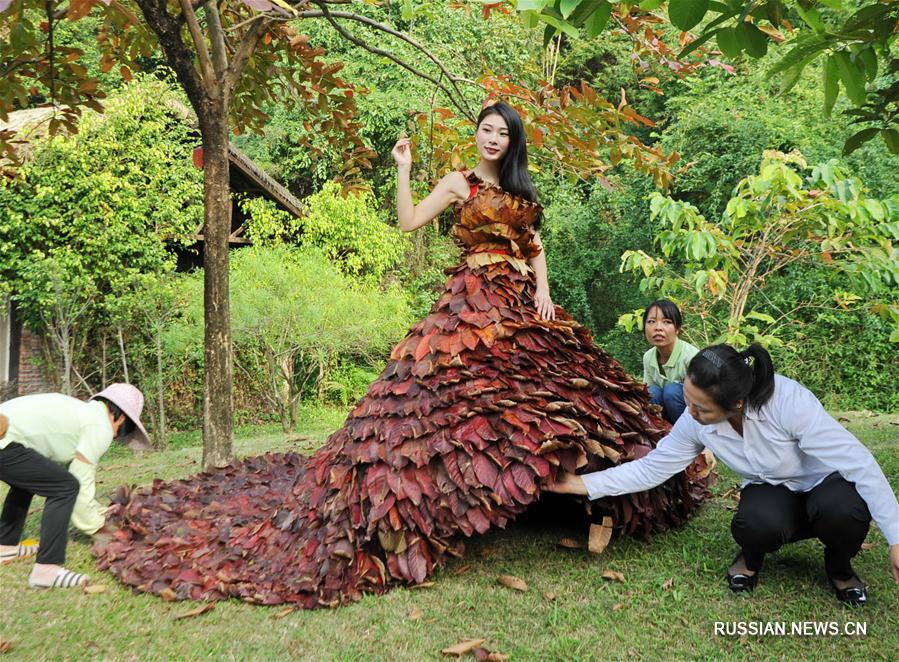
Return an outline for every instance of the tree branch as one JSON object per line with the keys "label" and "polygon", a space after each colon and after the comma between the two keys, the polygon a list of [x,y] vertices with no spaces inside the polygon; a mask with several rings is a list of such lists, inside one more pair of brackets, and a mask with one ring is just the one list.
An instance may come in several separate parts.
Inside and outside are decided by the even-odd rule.
{"label": "tree branch", "polygon": [[228,67],[228,63],[227,52],[224,33],[216,0],[206,0],[204,4],[204,10],[206,14],[212,51],[212,62],[217,80],[222,82]]}
{"label": "tree branch", "polygon": [[210,86],[203,86],[207,89],[207,93],[211,92],[216,80],[215,70],[212,64],[206,42],[201,29],[198,23],[193,7],[188,0],[179,0],[183,16],[187,23],[197,54],[203,79],[209,82]]}
{"label": "tree branch", "polygon": [[168,13],[165,0],[135,0],[151,30],[155,33],[164,52],[169,65],[175,72],[185,90],[190,101],[199,117],[203,109],[197,105],[206,94],[206,87],[195,66],[193,53],[181,38],[181,15],[175,17]]}
{"label": "tree branch", "polygon": [[233,58],[227,69],[224,81],[227,92],[230,96],[240,79],[259,42],[275,21],[277,20],[264,15],[257,15],[255,22],[252,22],[244,34]]}
{"label": "tree branch", "polygon": [[[475,115],[465,106],[465,99],[456,82],[472,83],[472,81],[453,76],[437,57],[432,54],[422,45],[407,35],[388,26],[361,15],[349,12],[331,12],[324,3],[317,3],[321,9],[298,12],[298,18],[325,18],[345,39],[370,52],[387,58],[419,77],[427,80],[442,90],[458,110],[471,121],[475,121]],[[424,54],[435,63],[451,83],[455,94],[438,80],[428,74],[417,69],[394,54],[369,44],[349,32],[337,23],[336,18],[343,18],[357,21],[407,42]]]}

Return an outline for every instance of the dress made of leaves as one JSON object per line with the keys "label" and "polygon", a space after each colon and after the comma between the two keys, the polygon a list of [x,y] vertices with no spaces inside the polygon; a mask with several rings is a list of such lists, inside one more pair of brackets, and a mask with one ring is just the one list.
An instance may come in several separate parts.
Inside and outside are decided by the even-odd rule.
{"label": "dress made of leaves", "polygon": [[[590,332],[556,307],[556,321],[542,320],[534,306],[536,281],[526,261],[540,252],[533,229],[541,207],[468,175],[473,195],[459,207],[453,234],[463,249],[462,263],[450,269],[445,291],[426,318],[416,324],[392,352],[389,363],[341,427],[310,458],[291,453],[248,458],[222,469],[133,491],[121,487],[107,518],[117,530],[112,541],[95,545],[100,569],[109,569],[126,585],[170,599],[214,600],[232,597],[265,604],[294,603],[307,609],[358,600],[364,592],[381,593],[398,583],[421,583],[450,556],[463,555],[462,538],[504,526],[536,501],[548,479],[562,472],[597,470],[643,456],[668,429],[649,404],[646,389],[631,379],[614,359],[593,344]],[[606,500],[617,532],[644,534],[681,523],[705,496],[705,483],[680,474],[655,490]]]}

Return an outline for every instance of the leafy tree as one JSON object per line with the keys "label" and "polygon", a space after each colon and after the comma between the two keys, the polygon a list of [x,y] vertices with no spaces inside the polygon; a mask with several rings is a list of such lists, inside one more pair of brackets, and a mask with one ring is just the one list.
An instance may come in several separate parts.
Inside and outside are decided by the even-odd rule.
{"label": "leafy tree", "polygon": [[[803,308],[849,306],[866,297],[881,301],[874,309],[897,324],[891,339],[899,342],[899,253],[893,243],[899,238],[899,205],[895,199],[882,201],[866,196],[860,182],[832,163],[808,169],[801,155],[766,152],[758,175],[746,178],[738,185],[719,223],[707,221],[694,206],[655,193],[651,197],[651,214],[663,220],[664,228],[654,239],[662,255],[652,256],[643,251],[626,251],[621,257],[621,269],[642,274],[640,290],[676,297],[701,318],[703,326],[698,332],[704,345],[716,339],[743,346],[753,339],[769,345],[779,342],[779,328]],[[773,277],[792,266],[816,261],[841,271],[851,289],[840,288],[793,304],[792,309],[765,312],[764,290]],[[638,313],[623,315],[620,323],[631,328],[638,324]]]}
{"label": "leafy tree", "polygon": [[[848,112],[852,123],[866,125],[845,142],[844,152],[848,153],[879,134],[894,154],[899,152],[899,60],[894,51],[895,40],[899,34],[899,4],[889,0],[671,0],[645,0],[639,3],[605,0],[517,0],[516,7],[526,21],[546,24],[547,39],[559,31],[574,33],[581,27],[591,36],[598,36],[607,25],[622,26],[636,16],[661,18],[660,8],[665,4],[670,24],[688,34],[677,57],[682,58],[713,42],[725,57],[733,59],[745,54],[753,58],[765,57],[771,42],[781,43],[787,49],[769,71],[770,75],[783,74],[783,91],[791,90],[807,66],[819,58],[825,59],[823,82],[825,111],[829,114],[842,90],[856,108]],[[697,36],[689,33],[698,28]]]}
{"label": "leafy tree", "polygon": [[[404,295],[395,289],[384,292],[373,285],[363,286],[341,274],[329,260],[317,251],[282,245],[268,248],[254,247],[239,251],[231,262],[232,311],[235,343],[239,348],[235,358],[239,373],[278,415],[285,432],[295,427],[301,397],[311,390],[319,395],[329,385],[331,372],[341,360],[376,366],[405,331],[409,321],[409,311]],[[188,325],[195,343],[199,345],[202,316],[198,297],[194,297],[186,318],[166,332],[185,339],[183,325]],[[182,286],[186,293],[199,291],[198,277],[191,277]]]}
{"label": "leafy tree", "polygon": [[86,115],[79,134],[69,137],[57,136],[35,146],[34,158],[22,167],[15,179],[0,178],[0,287],[13,297],[24,323],[32,329],[48,331],[54,339],[58,334],[60,316],[55,312],[62,299],[71,300],[73,295],[86,306],[75,330],[82,341],[73,345],[65,341],[56,344],[63,367],[63,388],[69,390],[89,376],[79,372],[79,344],[97,330],[119,326],[118,322],[132,318],[127,295],[142,287],[146,273],[155,275],[173,270],[176,262],[169,246],[192,243],[202,216],[202,175],[190,164],[193,139],[188,128],[169,111],[165,103],[173,94],[164,82],[143,78],[110,99],[106,115]]}

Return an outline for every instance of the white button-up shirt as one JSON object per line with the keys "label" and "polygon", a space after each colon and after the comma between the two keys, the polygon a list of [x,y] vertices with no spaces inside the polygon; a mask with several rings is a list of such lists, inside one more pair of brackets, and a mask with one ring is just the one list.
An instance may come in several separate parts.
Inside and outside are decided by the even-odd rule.
{"label": "white button-up shirt", "polygon": [[744,417],[742,438],[726,421],[711,425],[700,424],[686,411],[654,449],[642,458],[617,467],[581,476],[591,499],[643,491],[656,486],[687,467],[706,446],[719,460],[743,478],[743,484],[760,483],[783,485],[794,492],[808,492],[835,471],[854,485],[890,545],[899,544],[899,503],[890,485],[873,456],[857,439],[827,413],[814,394],[794,380],[776,374],[774,395],[757,411],[747,410]]}

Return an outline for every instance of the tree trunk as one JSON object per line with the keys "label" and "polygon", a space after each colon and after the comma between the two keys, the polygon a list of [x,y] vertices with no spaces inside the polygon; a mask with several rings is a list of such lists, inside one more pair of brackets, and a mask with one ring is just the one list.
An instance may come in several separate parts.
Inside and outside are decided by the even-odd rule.
{"label": "tree trunk", "polygon": [[230,324],[228,239],[230,234],[231,214],[228,151],[228,126],[227,103],[225,99],[205,99],[202,105],[203,112],[198,113],[203,144],[204,180],[204,311],[205,333],[204,337],[205,377],[203,431],[204,440],[203,465],[208,468],[225,466],[233,460],[232,447],[232,384],[233,372]]}
{"label": "tree trunk", "polygon": [[123,333],[121,325],[117,325],[117,336],[123,370],[123,374],[125,383],[130,383],[128,364],[125,349]]}
{"label": "tree trunk", "polygon": [[166,433],[166,421],[164,399],[164,385],[162,335],[162,324],[156,330],[156,350],[158,386],[157,391],[159,419],[159,424],[156,433],[156,445],[160,448],[164,448],[167,444]]}

